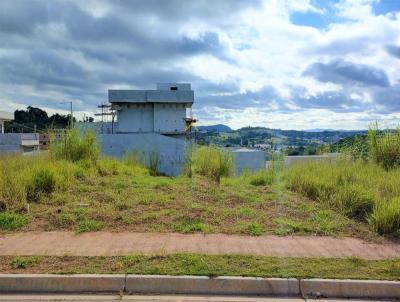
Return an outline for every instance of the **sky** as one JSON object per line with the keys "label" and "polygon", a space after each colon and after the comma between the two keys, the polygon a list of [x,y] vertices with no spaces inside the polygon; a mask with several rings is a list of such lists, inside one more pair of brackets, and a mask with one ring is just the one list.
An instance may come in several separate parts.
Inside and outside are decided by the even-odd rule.
{"label": "sky", "polygon": [[68,0],[0,0],[0,110],[12,111],[30,106],[44,107],[49,113],[67,113],[70,106],[64,102],[72,102],[76,116],[93,115],[98,104],[107,102],[107,89],[155,89],[156,82],[190,82],[195,93],[194,115],[202,125],[225,124],[233,128],[252,126],[287,129],[333,128],[338,129],[364,129],[376,121],[389,128],[400,125],[400,0],[248,0],[150,0],[144,1]]}

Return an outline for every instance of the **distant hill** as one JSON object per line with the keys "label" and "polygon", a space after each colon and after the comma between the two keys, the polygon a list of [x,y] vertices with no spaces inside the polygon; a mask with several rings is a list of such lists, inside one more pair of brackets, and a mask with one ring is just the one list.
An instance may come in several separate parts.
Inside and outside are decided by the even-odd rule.
{"label": "distant hill", "polygon": [[264,148],[284,149],[293,151],[293,153],[306,154],[311,154],[315,153],[318,147],[327,144],[331,145],[343,139],[357,135],[365,135],[368,131],[358,130],[350,131],[323,129],[323,131],[315,131],[320,129],[313,129],[314,131],[284,130],[280,129],[273,129],[261,127],[245,127],[237,130],[233,130],[226,126],[222,125],[208,126],[210,130],[203,128],[206,132],[202,137],[202,142],[206,144],[213,144],[221,146],[240,146],[240,145]]}
{"label": "distant hill", "polygon": [[222,124],[218,124],[216,125],[202,126],[198,126],[197,129],[208,132],[221,133],[228,133],[233,131],[230,127]]}

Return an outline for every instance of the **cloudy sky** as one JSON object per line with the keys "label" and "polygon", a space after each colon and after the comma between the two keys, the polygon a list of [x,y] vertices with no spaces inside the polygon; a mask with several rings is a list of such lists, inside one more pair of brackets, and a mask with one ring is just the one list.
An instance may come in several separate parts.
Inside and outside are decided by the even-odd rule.
{"label": "cloudy sky", "polygon": [[0,110],[12,111],[29,105],[42,107],[51,112],[64,112],[69,106],[60,102],[72,101],[78,115],[95,113],[97,104],[107,100],[107,88],[153,89],[156,82],[190,82],[195,92],[194,114],[205,124],[223,123],[235,128],[251,125],[287,129],[332,128],[341,129],[362,129],[375,120],[389,126],[398,125],[400,121],[400,0],[268,0],[262,1],[228,0],[90,1],[0,0]]}

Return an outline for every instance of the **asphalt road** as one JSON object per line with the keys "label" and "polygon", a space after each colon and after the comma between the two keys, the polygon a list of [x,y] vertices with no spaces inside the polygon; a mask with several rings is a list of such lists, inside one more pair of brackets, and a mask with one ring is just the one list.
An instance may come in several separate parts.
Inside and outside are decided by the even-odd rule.
{"label": "asphalt road", "polygon": [[[68,302],[99,301],[101,302],[116,301],[124,300],[126,301],[145,302],[307,302],[305,301],[326,302],[344,301],[351,302],[360,302],[365,300],[351,300],[345,299],[341,300],[327,299],[321,299],[315,300],[311,299],[291,298],[279,298],[271,297],[267,298],[261,297],[245,297],[223,296],[198,296],[176,295],[164,295],[160,296],[154,295],[126,295],[122,297],[113,295],[0,295],[0,301],[5,302],[15,302],[19,301],[24,302],[36,302],[40,301],[49,302],[57,301]],[[370,302],[373,300],[367,300]]]}

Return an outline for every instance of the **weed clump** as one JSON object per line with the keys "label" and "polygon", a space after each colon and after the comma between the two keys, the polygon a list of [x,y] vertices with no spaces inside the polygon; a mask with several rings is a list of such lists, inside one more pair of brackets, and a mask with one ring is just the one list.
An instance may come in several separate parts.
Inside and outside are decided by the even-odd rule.
{"label": "weed clump", "polygon": [[70,161],[75,162],[83,160],[88,160],[94,163],[99,158],[100,150],[99,146],[96,141],[96,134],[92,131],[86,131],[83,135],[79,130],[75,129],[67,132],[64,137],[61,138],[52,142],[50,150],[51,154],[57,159],[64,159]]}
{"label": "weed clump", "polygon": [[41,262],[41,258],[38,256],[15,256],[10,262],[10,267],[13,269],[26,269],[30,267],[34,266],[40,263]]}
{"label": "weed clump", "polygon": [[372,161],[380,165],[387,170],[395,168],[400,166],[400,127],[395,133],[388,131],[381,133],[378,129],[377,123],[372,127],[371,127],[368,133],[369,149],[369,154]]}
{"label": "weed clump", "polygon": [[274,181],[274,171],[271,169],[267,169],[269,170],[261,170],[251,174],[249,177],[250,179],[250,184],[256,186],[263,186],[272,185],[272,184]]}
{"label": "weed clump", "polygon": [[391,234],[396,236],[400,236],[400,198],[394,198],[387,201],[378,202],[375,207],[373,212],[369,220],[370,223],[377,232],[381,234]]}
{"label": "weed clump", "polygon": [[87,232],[99,231],[101,230],[105,227],[104,223],[103,223],[100,221],[88,219],[84,219],[86,220],[82,220],[78,225],[78,229],[77,231],[78,233]]}
{"label": "weed clump", "polygon": [[41,195],[48,195],[52,193],[55,189],[56,183],[55,177],[53,172],[47,169],[41,169],[33,172],[31,181],[26,187],[28,201],[36,202],[40,199]]}
{"label": "weed clump", "polygon": [[24,226],[28,223],[28,218],[25,216],[19,214],[6,212],[2,212],[4,213],[0,213],[0,229],[3,230],[9,230],[9,231],[18,229]]}
{"label": "weed clump", "polygon": [[200,175],[207,177],[219,183],[221,178],[222,177],[226,177],[232,175],[233,171],[233,159],[231,153],[225,152],[219,148],[211,146],[212,147],[201,147],[193,150],[192,158],[191,163],[193,172]]}

